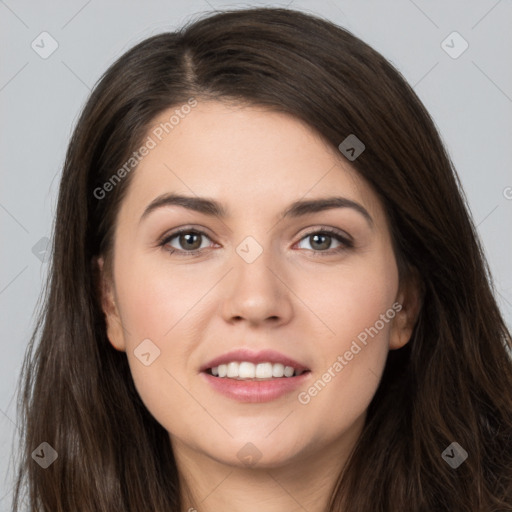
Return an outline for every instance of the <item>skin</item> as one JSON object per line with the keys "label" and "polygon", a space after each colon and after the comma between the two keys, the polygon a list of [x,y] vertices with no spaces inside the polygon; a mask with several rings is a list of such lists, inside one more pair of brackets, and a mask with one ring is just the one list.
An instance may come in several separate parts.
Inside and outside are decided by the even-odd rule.
{"label": "skin", "polygon": [[[102,299],[110,342],[118,350],[126,352],[137,391],[150,412],[169,433],[178,466],[185,501],[184,512],[194,507],[201,512],[217,510],[245,511],[323,510],[337,477],[364,424],[368,406],[377,389],[388,351],[400,348],[408,342],[418,313],[418,290],[412,283],[400,283],[385,212],[376,194],[338,151],[331,148],[310,127],[290,116],[260,108],[201,101],[139,164],[119,212],[115,231],[112,276],[102,271]],[[242,346],[256,350],[272,348],[305,364],[311,371],[304,386],[272,402],[241,403],[214,392],[199,373],[199,366],[228,351]],[[299,403],[296,395],[316,382],[350,346],[360,333],[371,326],[397,301],[403,307],[307,405]],[[230,216],[220,219],[177,206],[160,207],[140,221],[145,208],[159,195],[170,192],[213,199],[223,203]],[[279,220],[279,214],[294,201],[339,195],[361,204],[372,217],[372,225],[354,208],[335,208],[297,218]],[[181,226],[204,230],[206,235],[197,239],[201,254],[179,256],[158,245],[159,240]],[[332,252],[343,244],[330,236],[317,242],[310,235],[325,226],[351,236],[355,246]],[[252,236],[264,250],[254,262],[248,264],[235,250],[247,236]],[[149,339],[160,349],[160,356],[146,367],[133,353],[143,339]],[[248,468],[236,453],[250,441],[262,456],[255,465]],[[166,245],[187,252],[186,240],[176,237]],[[172,109],[155,119],[155,124],[169,119]]]}

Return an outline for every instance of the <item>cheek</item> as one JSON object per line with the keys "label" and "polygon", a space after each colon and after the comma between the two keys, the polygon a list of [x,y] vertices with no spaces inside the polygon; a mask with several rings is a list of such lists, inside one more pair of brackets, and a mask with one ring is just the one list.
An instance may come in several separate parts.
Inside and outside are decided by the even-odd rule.
{"label": "cheek", "polygon": [[155,264],[155,259],[141,256],[132,260],[123,262],[119,265],[117,278],[119,283],[117,287],[120,300],[122,317],[128,331],[131,344],[138,343],[145,338],[149,338],[162,345],[172,338],[172,332],[181,327],[180,323],[188,320],[188,316],[195,305],[211,286],[208,282],[197,282],[192,271],[185,272],[182,267],[171,273],[171,266],[165,264],[165,258],[159,258]]}
{"label": "cheek", "polygon": [[314,382],[306,388],[301,390],[298,400],[309,412],[326,410],[330,410],[330,426],[333,436],[336,430],[347,428],[352,421],[366,410],[378,387],[389,349],[389,337],[395,312],[392,306],[395,302],[398,285],[398,274],[393,256],[376,259],[358,267],[354,266],[332,274],[329,279],[322,280],[324,293],[310,296],[312,305],[320,314],[322,319],[332,332],[327,336],[318,338],[316,352],[319,362]]}
{"label": "cheek", "polygon": [[194,313],[201,310],[200,298],[216,283],[214,276],[197,284],[197,276],[193,287],[194,277],[193,271],[185,272],[183,267],[171,274],[164,260],[156,264],[142,257],[122,260],[116,266],[116,286],[121,315],[125,330],[126,352],[134,384],[142,400],[148,409],[158,420],[170,430],[174,429],[177,422],[176,416],[172,411],[187,409],[187,421],[204,421],[204,411],[199,407],[190,407],[190,396],[186,391],[190,386],[188,379],[191,373],[190,353],[195,349],[196,338],[192,334],[201,320],[194,317]]}
{"label": "cheek", "polygon": [[[396,299],[398,288],[398,272],[393,254],[381,248],[370,257],[354,260],[353,264],[330,269],[326,272],[317,274],[303,281],[299,292],[314,313],[328,329],[325,336],[319,337],[319,341],[325,340],[325,348],[322,352],[332,355],[332,347],[341,350],[361,333],[375,324],[391,307]],[[386,321],[384,326],[379,322],[380,339],[386,338],[391,323]]]}

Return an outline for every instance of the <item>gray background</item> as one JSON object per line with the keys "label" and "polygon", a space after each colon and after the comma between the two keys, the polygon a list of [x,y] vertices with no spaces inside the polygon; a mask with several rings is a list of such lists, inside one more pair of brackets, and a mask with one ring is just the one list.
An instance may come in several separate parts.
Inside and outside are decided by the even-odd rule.
{"label": "gray background", "polygon": [[[509,326],[512,326],[512,272],[510,268],[512,212],[512,67],[512,5],[510,0],[451,1],[403,0],[373,1],[338,0],[232,3],[223,3],[214,0],[174,1],[153,0],[149,2],[137,1],[61,0],[48,2],[0,0],[0,27],[1,49],[0,90],[1,125],[0,152],[2,158],[0,197],[1,260],[0,273],[1,346],[0,371],[0,511],[10,510],[12,474],[11,453],[16,434],[16,386],[23,355],[34,324],[35,313],[48,265],[44,257],[45,237],[50,237],[61,169],[68,141],[80,109],[98,78],[115,59],[142,39],[161,32],[174,30],[195,16],[212,10],[256,6],[286,6],[319,14],[350,30],[378,50],[396,66],[415,89],[434,119],[460,176],[495,279],[498,300]],[[469,43],[469,48],[456,59],[448,55],[440,44],[455,30]],[[33,41],[42,46],[40,34],[47,31],[58,43],[58,49],[45,60],[31,46]],[[461,41],[451,37],[447,41],[452,53],[462,48]]]}

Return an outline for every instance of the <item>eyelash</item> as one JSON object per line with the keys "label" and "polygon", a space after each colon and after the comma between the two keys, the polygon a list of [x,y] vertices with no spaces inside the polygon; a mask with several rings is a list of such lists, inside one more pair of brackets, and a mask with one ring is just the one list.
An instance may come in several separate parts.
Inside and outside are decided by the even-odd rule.
{"label": "eyelash", "polygon": [[[335,239],[341,243],[340,247],[330,250],[316,251],[312,249],[306,249],[311,252],[312,252],[314,256],[327,256],[340,253],[354,247],[353,241],[348,238],[343,236],[336,230],[332,228],[322,226],[318,229],[307,233],[303,235],[299,242],[306,238],[316,234],[320,234],[327,235]],[[170,241],[182,234],[195,234],[211,238],[203,231],[191,228],[181,228],[166,236],[157,244],[170,254],[175,254],[181,257],[200,254],[205,249],[197,249],[189,251],[174,248],[170,249],[166,247]]]}

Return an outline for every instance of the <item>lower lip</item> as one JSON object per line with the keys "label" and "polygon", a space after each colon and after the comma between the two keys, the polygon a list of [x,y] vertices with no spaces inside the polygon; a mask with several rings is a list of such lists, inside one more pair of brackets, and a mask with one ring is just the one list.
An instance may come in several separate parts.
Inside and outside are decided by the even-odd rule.
{"label": "lower lip", "polygon": [[304,384],[309,377],[310,372],[306,372],[297,377],[285,377],[262,381],[239,380],[227,378],[221,378],[213,376],[203,371],[201,374],[208,384],[216,391],[227,397],[240,402],[257,403],[268,402],[279,398],[291,392]]}

